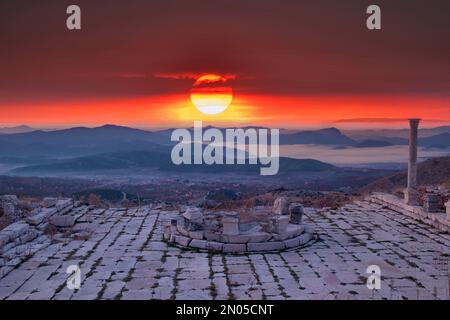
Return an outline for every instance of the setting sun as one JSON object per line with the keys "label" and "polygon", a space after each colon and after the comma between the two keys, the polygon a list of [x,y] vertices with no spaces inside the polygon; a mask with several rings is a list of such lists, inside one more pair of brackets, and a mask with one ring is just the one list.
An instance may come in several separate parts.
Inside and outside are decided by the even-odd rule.
{"label": "setting sun", "polygon": [[232,87],[224,85],[228,80],[228,78],[217,74],[207,74],[198,78],[195,82],[191,91],[191,96],[190,96],[192,104],[201,112],[208,115],[213,115],[221,113],[226,110],[231,103],[233,98]]}

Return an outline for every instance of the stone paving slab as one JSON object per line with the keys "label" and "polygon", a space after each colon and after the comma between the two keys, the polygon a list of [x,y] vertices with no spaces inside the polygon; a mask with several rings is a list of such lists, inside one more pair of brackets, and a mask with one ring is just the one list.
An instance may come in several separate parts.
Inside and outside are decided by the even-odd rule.
{"label": "stone paving slab", "polygon": [[[450,239],[449,235],[400,214],[395,214],[385,207],[377,204],[362,201],[334,210],[306,214],[305,221],[318,235],[321,240],[306,248],[286,252],[233,255],[193,251],[172,247],[162,241],[163,225],[179,213],[150,207],[126,210],[120,209],[97,210],[90,216],[96,226],[94,233],[86,240],[82,240],[53,243],[37,252],[0,279],[0,299],[36,300],[45,299],[131,299],[135,300],[156,299],[392,299],[448,299],[448,266]],[[381,268],[382,281],[380,290],[373,292],[366,288],[367,266],[376,264]],[[79,265],[81,272],[81,289],[71,290],[66,287],[67,274],[66,270],[69,265]]]}

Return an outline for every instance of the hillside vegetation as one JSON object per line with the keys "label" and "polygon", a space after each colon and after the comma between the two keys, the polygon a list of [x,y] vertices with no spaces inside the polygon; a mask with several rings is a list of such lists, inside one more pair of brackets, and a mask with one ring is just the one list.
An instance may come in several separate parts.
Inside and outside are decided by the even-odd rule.
{"label": "hillside vegetation", "polygon": [[[417,180],[419,186],[440,185],[450,187],[450,156],[448,157],[442,157],[430,159],[418,164],[418,173]],[[395,193],[400,191],[406,187],[407,181],[407,171],[402,171],[376,180],[360,189],[361,194],[366,194],[377,191],[384,192]]]}

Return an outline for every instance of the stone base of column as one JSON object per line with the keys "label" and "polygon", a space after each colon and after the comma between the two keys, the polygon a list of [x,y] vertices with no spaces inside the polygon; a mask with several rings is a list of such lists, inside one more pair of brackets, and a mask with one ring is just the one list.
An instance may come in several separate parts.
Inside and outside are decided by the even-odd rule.
{"label": "stone base of column", "polygon": [[408,188],[404,190],[404,202],[409,205],[415,206],[419,204],[418,201],[418,194],[417,190],[413,189],[408,189]]}

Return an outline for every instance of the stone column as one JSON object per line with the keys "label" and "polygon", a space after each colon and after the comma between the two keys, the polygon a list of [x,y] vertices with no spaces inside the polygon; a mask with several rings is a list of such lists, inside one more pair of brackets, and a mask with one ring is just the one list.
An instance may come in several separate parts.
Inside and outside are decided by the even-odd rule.
{"label": "stone column", "polygon": [[407,187],[405,191],[404,190],[405,197],[404,199],[406,204],[411,205],[418,205],[417,178],[417,151],[418,129],[420,119],[409,119],[410,126],[409,145],[409,155],[408,168]]}

